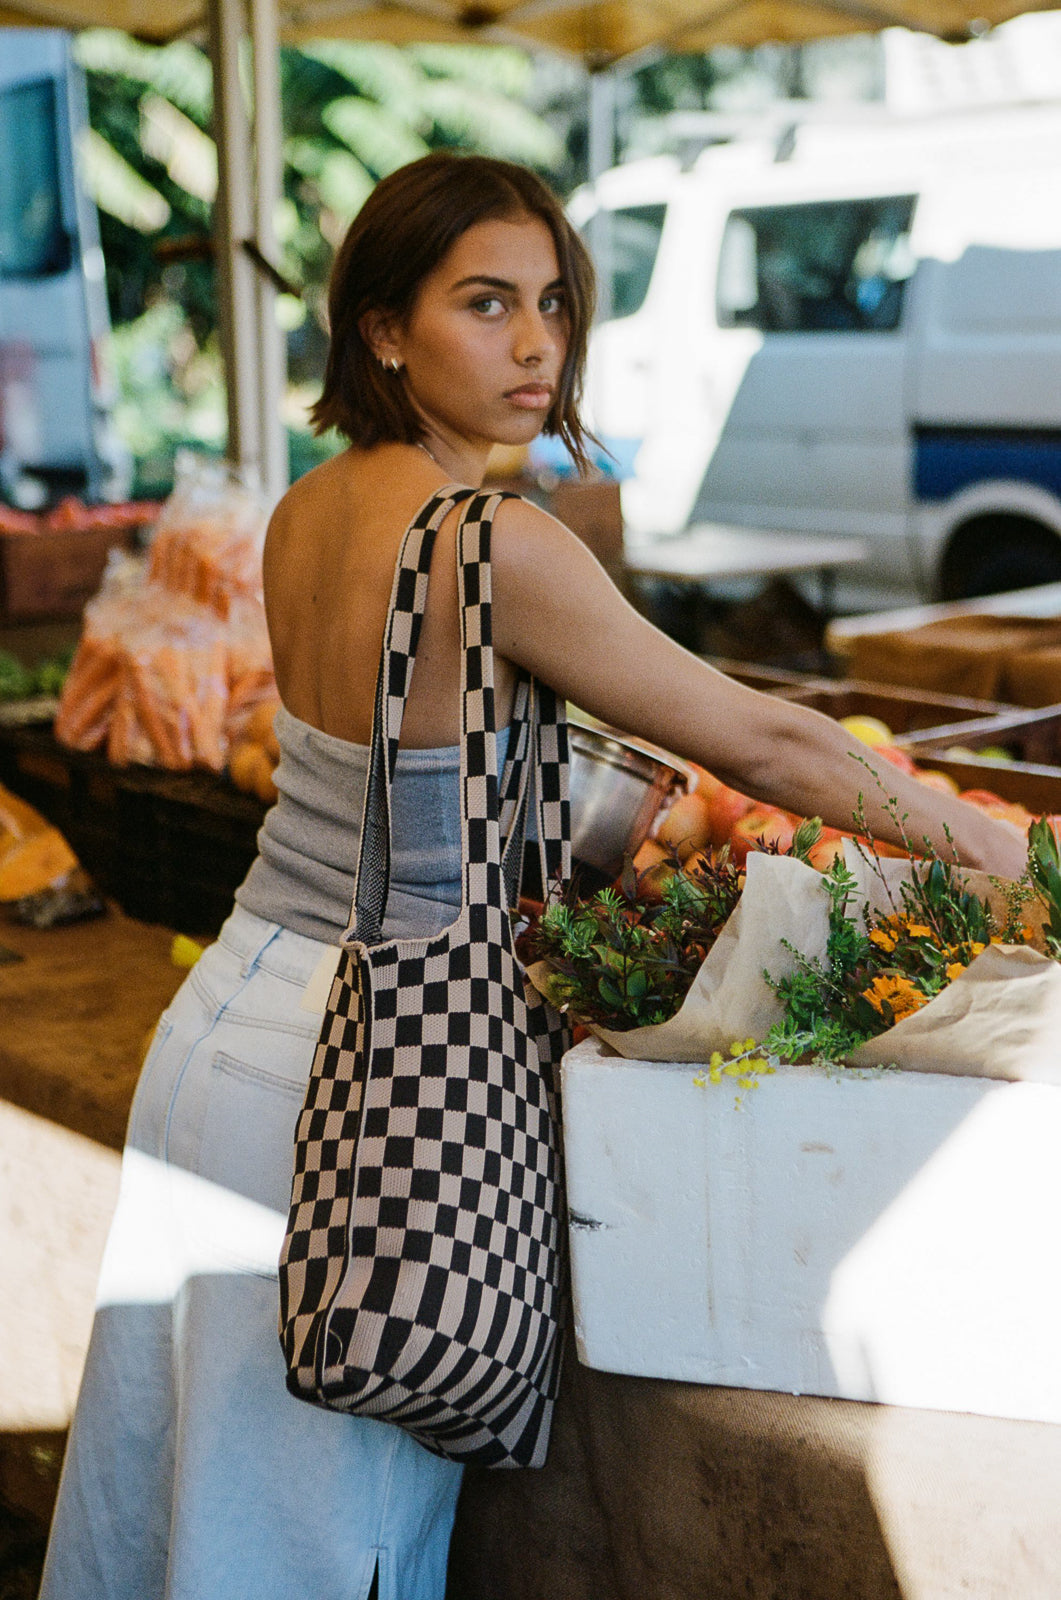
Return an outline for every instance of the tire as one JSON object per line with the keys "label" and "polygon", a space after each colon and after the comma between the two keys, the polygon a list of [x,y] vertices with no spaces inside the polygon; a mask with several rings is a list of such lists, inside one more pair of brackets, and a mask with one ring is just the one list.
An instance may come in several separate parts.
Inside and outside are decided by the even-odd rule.
{"label": "tire", "polygon": [[1061,538],[1044,526],[1000,519],[987,519],[958,533],[946,555],[941,571],[941,597],[946,600],[962,600],[1061,581]]}

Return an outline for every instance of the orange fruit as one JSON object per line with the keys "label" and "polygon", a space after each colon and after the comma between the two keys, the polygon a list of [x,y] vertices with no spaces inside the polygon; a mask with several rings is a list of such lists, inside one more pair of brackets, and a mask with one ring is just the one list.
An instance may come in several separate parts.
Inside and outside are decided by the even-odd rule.
{"label": "orange fruit", "polygon": [[255,746],[256,758],[253,774],[252,791],[262,800],[270,804],[276,801],[278,793],[274,780],[275,763],[261,746]]}
{"label": "orange fruit", "polygon": [[280,703],[278,699],[272,699],[262,702],[254,708],[247,721],[245,737],[264,747],[274,761],[279,759],[279,747],[273,727],[274,719]]}
{"label": "orange fruit", "polygon": [[253,741],[246,739],[233,746],[230,752],[228,765],[230,778],[235,786],[245,792],[254,793],[255,789],[258,759],[261,753],[261,746]]}

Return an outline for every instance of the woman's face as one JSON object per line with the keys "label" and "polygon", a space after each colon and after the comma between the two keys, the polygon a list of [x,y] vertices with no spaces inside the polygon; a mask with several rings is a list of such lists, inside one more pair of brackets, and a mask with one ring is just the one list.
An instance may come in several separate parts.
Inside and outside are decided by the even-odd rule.
{"label": "woman's face", "polygon": [[469,460],[481,454],[483,464],[492,444],[525,445],[539,433],[554,402],[568,342],[568,313],[553,236],[546,222],[533,215],[483,221],[468,228],[423,283],[406,325],[390,330],[393,353],[402,364],[400,379],[428,427],[428,438]]}

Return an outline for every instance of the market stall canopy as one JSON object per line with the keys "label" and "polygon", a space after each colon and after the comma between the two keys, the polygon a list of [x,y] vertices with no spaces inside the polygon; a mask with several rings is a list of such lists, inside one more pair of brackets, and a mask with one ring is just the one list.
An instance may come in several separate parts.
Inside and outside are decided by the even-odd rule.
{"label": "market stall canopy", "polygon": [[[525,43],[551,48],[600,67],[647,49],[702,51],[721,45],[750,47],[766,41],[799,42],[834,34],[903,26],[955,41],[1029,11],[1053,9],[1057,0],[1039,5],[1022,0],[788,0],[285,0],[280,0],[279,21],[283,39],[341,36],[405,43],[434,40]],[[123,29],[151,42],[201,31],[207,24],[208,0],[0,0],[0,27],[22,24],[62,27],[107,26]]]}

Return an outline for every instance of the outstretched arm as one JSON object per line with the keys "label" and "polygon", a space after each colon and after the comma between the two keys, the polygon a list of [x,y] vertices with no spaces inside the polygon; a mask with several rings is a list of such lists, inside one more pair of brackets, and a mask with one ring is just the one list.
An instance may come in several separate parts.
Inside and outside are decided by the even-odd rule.
{"label": "outstretched arm", "polygon": [[833,719],[735,683],[662,634],[627,603],[587,548],[561,524],[527,502],[508,501],[499,508],[493,536],[494,644],[497,652],[537,676],[587,712],[702,765],[730,784],[758,798],[848,829],[861,799],[872,834],[896,844],[903,841],[886,805],[893,796],[911,841],[927,838],[938,853],[949,854],[947,830],[963,863],[1015,878],[1023,871],[1027,847],[1016,829],[916,782],[854,740]]}

